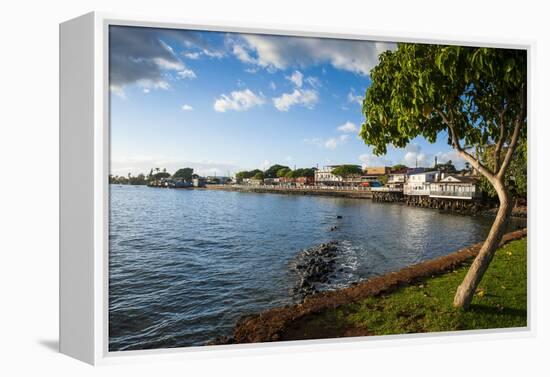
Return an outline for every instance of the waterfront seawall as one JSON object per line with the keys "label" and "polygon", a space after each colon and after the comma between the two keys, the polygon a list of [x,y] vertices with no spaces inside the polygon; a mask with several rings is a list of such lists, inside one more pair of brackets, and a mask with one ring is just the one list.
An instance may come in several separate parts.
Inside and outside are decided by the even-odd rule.
{"label": "waterfront seawall", "polygon": [[295,195],[322,196],[339,197],[361,199],[372,199],[372,191],[364,189],[359,190],[336,188],[332,189],[326,188],[323,189],[311,187],[299,188],[298,187],[294,188],[261,186],[257,187],[253,186],[244,186],[212,185],[207,187],[204,189],[213,190],[217,190],[254,193],[268,193],[272,194]]}

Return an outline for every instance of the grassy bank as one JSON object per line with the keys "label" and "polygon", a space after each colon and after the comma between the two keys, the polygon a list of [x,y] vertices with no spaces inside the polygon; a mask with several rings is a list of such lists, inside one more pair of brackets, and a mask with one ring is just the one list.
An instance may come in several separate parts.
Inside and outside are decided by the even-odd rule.
{"label": "grassy bank", "polygon": [[452,303],[455,290],[462,280],[469,266],[465,265],[443,275],[427,278],[408,286],[400,288],[391,293],[368,297],[355,303],[343,305],[333,309],[329,308],[318,313],[308,315],[289,325],[282,334],[282,339],[308,339],[349,336],[398,334],[476,329],[523,327],[527,326],[527,240],[524,238],[507,244],[498,250],[481,283],[469,310],[465,311],[454,309]]}

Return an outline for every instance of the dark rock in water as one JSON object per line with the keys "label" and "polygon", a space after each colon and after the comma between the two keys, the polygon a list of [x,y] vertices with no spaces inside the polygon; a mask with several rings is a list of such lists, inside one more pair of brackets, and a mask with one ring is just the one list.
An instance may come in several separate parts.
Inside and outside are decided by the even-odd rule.
{"label": "dark rock in water", "polygon": [[338,215],[337,214],[337,219],[342,219],[343,217],[344,216]]}
{"label": "dark rock in water", "polygon": [[319,285],[330,283],[330,279],[336,270],[336,263],[335,259],[337,255],[338,245],[337,241],[330,242],[321,244],[305,250],[298,254],[295,260],[293,268],[298,275],[297,284],[292,290],[292,294],[302,299],[319,291]]}

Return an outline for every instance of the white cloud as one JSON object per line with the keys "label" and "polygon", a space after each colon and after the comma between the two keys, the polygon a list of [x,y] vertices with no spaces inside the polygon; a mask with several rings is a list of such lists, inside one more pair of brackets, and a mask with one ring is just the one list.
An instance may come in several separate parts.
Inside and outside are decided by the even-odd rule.
{"label": "white cloud", "polygon": [[[127,98],[124,90],[122,86],[118,85],[115,85],[111,84],[109,88],[111,92],[118,96],[119,97],[125,99]],[[144,90],[148,90],[146,87]]]}
{"label": "white cloud", "polygon": [[269,85],[270,89],[272,90],[276,90],[277,86],[276,85],[272,80]]}
{"label": "white cloud", "polygon": [[404,164],[410,167],[421,167],[425,166],[428,161],[428,156],[420,150],[423,150],[418,144],[412,143],[414,144],[408,144],[405,148],[405,154],[403,158]]}
{"label": "white cloud", "polygon": [[427,157],[424,153],[406,152],[406,153],[403,159],[405,164],[406,165],[410,167],[420,167],[425,166],[425,165],[427,161]]}
{"label": "white cloud", "polygon": [[235,44],[233,47],[232,51],[235,56],[240,60],[245,63],[254,64],[256,64],[256,60],[251,56],[249,54],[245,47],[241,45]]}
{"label": "white cloud", "polygon": [[359,160],[362,164],[363,168],[369,167],[386,166],[391,166],[393,165],[392,161],[385,156],[377,156],[373,154],[367,153],[359,155]]}
{"label": "white cloud", "polygon": [[225,56],[225,53],[224,53],[220,51],[214,51],[207,49],[203,49],[202,52],[202,54],[212,58],[221,58]]}
{"label": "white cloud", "polygon": [[331,150],[333,150],[342,145],[348,140],[349,136],[345,134],[338,137],[336,137],[330,138],[325,141],[324,144],[325,147]]}
{"label": "white cloud", "polygon": [[287,79],[293,83],[297,88],[301,88],[303,83],[303,75],[302,73],[298,71],[294,71],[291,76],[286,76],[286,80]]}
{"label": "white cloud", "polygon": [[254,74],[258,72],[259,68],[255,67],[251,68],[246,68],[244,71],[251,74]]}
{"label": "white cloud", "polygon": [[215,111],[220,112],[225,112],[228,110],[240,111],[244,111],[249,109],[253,107],[263,105],[265,101],[262,95],[258,95],[253,92],[249,89],[246,89],[241,91],[233,91],[228,95],[222,94],[221,97],[215,100],[214,107]]}
{"label": "white cloud", "polygon": [[182,54],[187,58],[192,60],[196,60],[203,56],[203,55],[208,57],[215,58],[222,58],[224,55],[224,53],[219,51],[212,51],[207,49],[203,49],[200,51],[189,52]]}
{"label": "white cloud", "polygon": [[324,145],[325,145],[326,148],[333,150],[338,146],[338,139],[334,138],[331,138],[327,140]]}
{"label": "white cloud", "polygon": [[[188,68],[180,61],[169,60],[164,58],[155,58],[154,61],[162,70],[171,71],[175,71],[179,78],[186,79],[192,79],[196,78],[196,74],[192,70]],[[173,50],[168,45],[169,51],[173,53]]]}
{"label": "white cloud", "polygon": [[188,52],[190,53],[185,53],[184,56],[189,59],[195,60],[200,58],[200,52]]}
{"label": "white cloud", "polygon": [[291,93],[285,93],[278,97],[273,98],[273,102],[275,107],[280,111],[287,111],[294,105],[301,105],[310,109],[312,109],[319,100],[318,93],[314,90],[309,89],[305,90],[300,89],[296,89]]}
{"label": "white cloud", "polygon": [[316,38],[257,35],[243,35],[240,39],[230,41],[233,45],[233,54],[244,63],[257,65],[270,70],[281,70],[290,67],[306,67],[311,65],[329,63],[335,68],[349,71],[363,75],[368,75],[370,70],[378,63],[378,56],[381,52],[391,49],[395,49],[396,45],[392,43],[365,41],[360,41]]}
{"label": "white cloud", "polygon": [[145,91],[155,89],[167,89],[171,87],[169,81],[175,78],[192,78],[196,77],[195,73],[189,69],[185,65],[176,54],[172,46],[163,40],[176,40],[180,43],[185,40],[189,40],[193,38],[192,34],[185,32],[174,33],[168,30],[141,28],[113,27],[110,30],[110,66],[109,79],[112,92],[123,97],[126,86],[135,85]]}
{"label": "white cloud", "polygon": [[191,70],[186,68],[177,72],[178,76],[183,79],[188,79],[186,78],[193,79],[197,77],[195,73]]}
{"label": "white cloud", "polygon": [[266,160],[264,160],[260,165],[260,170],[264,170],[264,171],[268,169],[271,165],[270,161]]}
{"label": "white cloud", "polygon": [[311,87],[316,88],[320,88],[322,85],[321,80],[317,77],[312,76],[308,76],[305,80],[305,82],[309,84]]}
{"label": "white cloud", "polygon": [[150,89],[148,88],[143,88],[142,92],[145,94],[148,94],[150,91]]}
{"label": "white cloud", "polygon": [[183,104],[185,105],[182,105],[181,109],[184,111],[192,111],[193,109],[193,107],[187,104]]}
{"label": "white cloud", "polygon": [[441,151],[435,154],[436,157],[437,155],[438,163],[445,163],[451,160],[456,169],[460,169],[464,168],[464,164],[465,160],[460,156],[456,150],[450,150],[446,152],[441,152]]}
{"label": "white cloud", "polygon": [[435,157],[437,157],[439,163],[445,163],[450,160],[457,169],[462,169],[464,165],[464,161],[455,150],[449,150],[445,152],[440,151],[434,154],[423,152],[421,146],[415,143],[406,145],[405,150],[405,154],[401,162],[410,167],[414,167],[417,165],[420,167],[425,167],[429,168],[434,166],[435,162]]}
{"label": "white cloud", "polygon": [[349,121],[347,121],[347,122],[338,127],[337,128],[338,131],[346,133],[351,133],[358,132],[359,129],[358,126],[353,123]]}
{"label": "white cloud", "polygon": [[178,60],[170,60],[163,57],[157,57],[159,58],[154,58],[153,61],[157,66],[164,70],[172,70],[177,71],[185,69],[185,66]]}
{"label": "white cloud", "polygon": [[347,97],[349,103],[355,103],[361,106],[362,106],[363,101],[363,97],[360,95],[356,94],[354,89],[352,88],[348,94]]}

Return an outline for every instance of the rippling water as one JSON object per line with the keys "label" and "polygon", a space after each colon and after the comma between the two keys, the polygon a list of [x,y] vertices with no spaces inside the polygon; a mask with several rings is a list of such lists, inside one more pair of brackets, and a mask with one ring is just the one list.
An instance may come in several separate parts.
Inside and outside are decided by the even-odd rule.
{"label": "rippling water", "polygon": [[111,351],[201,345],[219,336],[230,335],[236,321],[240,316],[291,303],[293,298],[289,293],[296,280],[288,264],[303,249],[337,239],[342,250],[337,261],[343,272],[327,288],[343,287],[352,282],[394,270],[448,253],[484,239],[491,224],[491,219],[444,214],[434,210],[409,207],[399,204],[374,203],[369,200],[200,190],[180,190],[111,185],[109,280],[109,347]]}

